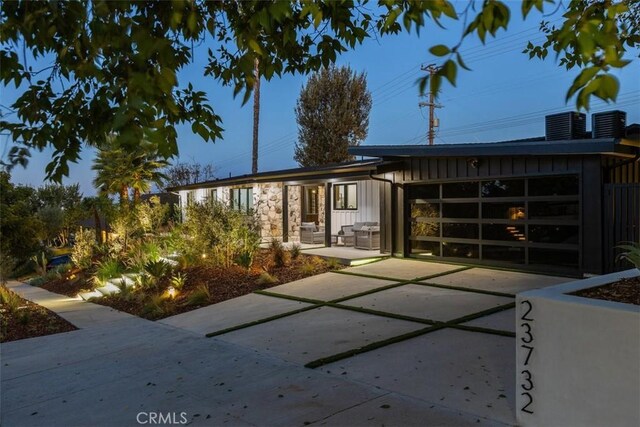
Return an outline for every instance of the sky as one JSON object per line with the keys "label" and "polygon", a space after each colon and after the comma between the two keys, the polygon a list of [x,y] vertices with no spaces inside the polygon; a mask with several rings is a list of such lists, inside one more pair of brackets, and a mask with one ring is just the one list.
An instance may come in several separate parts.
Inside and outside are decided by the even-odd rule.
{"label": "sky", "polygon": [[[523,23],[518,7],[514,7],[508,32],[501,31],[496,39],[491,39],[484,45],[474,36],[465,41],[461,50],[463,58],[472,71],[459,70],[456,88],[444,82],[437,102],[443,107],[435,111],[440,123],[434,143],[439,144],[500,141],[544,135],[544,115],[575,109],[575,99],[565,103],[565,94],[579,70],[566,70],[558,65],[551,54],[544,62],[522,53],[528,41],[543,42],[544,36],[539,30],[540,16],[533,14]],[[445,30],[430,24],[418,34],[414,32],[368,40],[362,45],[338,58],[337,65],[348,65],[357,72],[365,72],[373,103],[370,115],[368,136],[362,145],[427,144],[428,109],[419,107],[420,100],[416,80],[424,74],[420,66],[439,62],[427,50],[435,44],[455,45],[461,34],[461,24],[449,21]],[[178,77],[181,87],[191,82],[195,88],[205,91],[216,113],[222,117],[223,138],[213,143],[206,143],[186,125],[178,127],[179,157],[173,161],[213,164],[218,178],[251,173],[252,101],[242,106],[241,96],[234,100],[232,87],[224,87],[212,78],[203,76],[207,45],[202,45],[191,65],[184,69]],[[259,136],[259,172],[296,167],[293,156],[297,132],[294,109],[298,95],[308,76],[300,75],[287,75],[262,82]],[[634,61],[622,70],[613,72],[620,81],[621,89],[616,103],[609,104],[593,99],[590,113],[619,109],[627,112],[627,123],[640,123],[640,62],[636,51]],[[51,150],[34,152],[27,168],[16,167],[12,172],[13,182],[36,186],[43,185],[46,165],[51,159]],[[62,183],[80,183],[81,191],[87,196],[95,194],[91,165],[95,152],[86,148],[79,163],[71,165],[70,174]],[[9,86],[0,92],[0,105],[9,106],[19,95],[19,91]],[[2,136],[3,152],[5,156],[11,143],[10,137]],[[551,22],[559,19],[560,14],[544,17]],[[587,117],[587,130],[591,126]]]}

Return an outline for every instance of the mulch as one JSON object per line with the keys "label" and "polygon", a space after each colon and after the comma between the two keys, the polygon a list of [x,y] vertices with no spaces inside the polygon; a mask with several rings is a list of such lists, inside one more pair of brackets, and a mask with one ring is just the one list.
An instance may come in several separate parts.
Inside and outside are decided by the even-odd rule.
{"label": "mulch", "polygon": [[[186,277],[185,284],[176,297],[163,303],[162,312],[156,311],[150,313],[144,307],[149,303],[151,294],[156,294],[170,286],[168,278],[163,279],[155,290],[134,291],[138,297],[123,298],[118,294],[95,299],[91,302],[111,307],[115,309],[152,320],[156,320],[189,311],[272,287],[329,271],[337,268],[319,257],[302,254],[293,260],[287,252],[286,265],[276,266],[269,250],[262,250],[256,254],[252,268],[248,270],[235,265],[228,268],[210,265],[197,265],[175,270],[174,273],[179,273]],[[41,287],[50,291],[74,297],[81,291],[89,290],[93,287],[90,274],[74,269],[62,277],[45,283]],[[201,304],[188,304],[189,296],[205,285],[211,297]],[[276,281],[272,283],[260,283],[259,278],[265,272],[269,273]]]}
{"label": "mulch", "polygon": [[0,302],[0,342],[7,342],[59,333],[73,331],[77,329],[75,326],[45,308],[27,300],[20,298],[21,302],[20,307],[14,311],[10,310],[7,305]]}
{"label": "mulch", "polygon": [[640,305],[640,276],[638,277],[622,279],[616,282],[597,287],[582,290],[572,293],[572,295],[588,298],[612,301],[636,305]]}

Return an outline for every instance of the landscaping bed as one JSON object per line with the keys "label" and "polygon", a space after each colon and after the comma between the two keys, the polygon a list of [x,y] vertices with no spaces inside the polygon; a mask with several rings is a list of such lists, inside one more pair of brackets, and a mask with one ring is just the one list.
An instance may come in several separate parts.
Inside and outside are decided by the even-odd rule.
{"label": "landscaping bed", "polygon": [[[156,320],[248,294],[255,291],[268,288],[343,267],[334,260],[327,261],[319,257],[301,254],[294,257],[286,250],[283,259],[279,260],[273,254],[272,250],[263,249],[256,253],[251,268],[246,269],[236,265],[225,267],[204,263],[174,268],[171,273],[159,278],[155,284],[127,289],[123,288],[120,293],[91,299],[92,302],[152,320]],[[47,290],[73,297],[82,292],[91,290],[95,287],[91,271],[74,268],[58,277],[38,285]],[[178,287],[172,278],[183,277],[183,283]]]}
{"label": "landscaping bed", "polygon": [[0,342],[6,342],[76,330],[77,328],[68,322],[47,309],[22,298],[15,293],[4,286],[0,286]]}
{"label": "landscaping bed", "polygon": [[640,305],[640,276],[637,277],[625,278],[615,282],[596,287],[581,290],[570,294],[583,297],[631,304]]}

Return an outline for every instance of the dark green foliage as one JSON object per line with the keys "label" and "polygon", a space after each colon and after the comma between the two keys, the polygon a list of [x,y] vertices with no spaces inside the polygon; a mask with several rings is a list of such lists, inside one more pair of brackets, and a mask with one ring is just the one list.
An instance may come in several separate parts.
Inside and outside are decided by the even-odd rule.
{"label": "dark green foliage", "polygon": [[270,245],[270,249],[273,262],[276,268],[281,268],[286,266],[287,260],[286,251],[282,243],[278,240],[273,240]]}
{"label": "dark green foliage", "polygon": [[349,146],[356,146],[367,137],[370,110],[372,102],[371,95],[367,88],[366,77],[364,73],[358,75],[348,67],[328,67],[311,76],[301,91],[295,110],[298,127],[298,140],[296,144],[294,159],[302,166],[317,166],[348,161],[352,159],[347,150]]}
{"label": "dark green foliage", "polygon": [[203,284],[197,287],[196,290],[191,293],[188,298],[186,304],[190,306],[195,306],[204,304],[208,302],[211,297],[210,292],[207,286]]}
{"label": "dark green foliage", "polygon": [[625,251],[621,253],[616,257],[616,260],[623,260],[627,261],[631,264],[640,269],[640,243],[635,243],[632,242],[616,247]]}
{"label": "dark green foliage", "polygon": [[260,285],[269,285],[274,284],[278,282],[278,279],[274,276],[268,273],[268,272],[265,272],[261,273],[256,282]]}
{"label": "dark green foliage", "polygon": [[294,243],[291,247],[290,252],[291,258],[295,260],[296,259],[300,256],[302,252],[300,244]]}
{"label": "dark green foliage", "polygon": [[[78,161],[83,144],[102,147],[108,134],[116,135],[115,145],[133,153],[141,140],[147,140],[165,160],[178,154],[176,126],[186,124],[206,142],[222,136],[221,119],[214,112],[204,92],[195,90],[191,84],[180,85],[177,75],[206,49],[205,39],[213,41],[215,48],[208,48],[204,73],[217,79],[221,84],[234,86],[234,95],[243,92],[246,102],[255,83],[254,62],[257,57],[260,77],[269,80],[284,73],[308,73],[334,64],[338,55],[359,45],[367,38],[420,30],[444,20],[464,20],[467,24],[456,46],[432,48],[432,54],[442,55],[442,66],[429,84],[436,93],[443,77],[454,83],[458,67],[467,68],[459,53],[464,39],[476,35],[482,42],[508,28],[514,9],[519,7],[525,19],[533,7],[545,13],[553,12],[559,1],[527,0],[522,2],[484,1],[476,8],[474,2],[461,2],[458,9],[449,1],[414,1],[380,0],[376,3],[325,0],[216,2],[201,0],[183,0],[150,2],[116,1],[64,2],[4,1],[1,10],[0,79],[4,85],[25,86],[11,108],[17,111],[15,122],[1,121],[0,131],[10,131],[14,144],[8,155],[11,165],[28,163],[29,151],[55,147],[54,155],[46,170],[49,177],[58,181],[69,172],[68,162]],[[609,1],[571,0],[560,23],[542,27],[548,39],[541,47],[530,46],[529,55],[545,58],[549,51],[559,54],[561,67],[598,68],[589,78],[575,78],[571,93],[581,90],[577,97],[577,107],[588,107],[588,97],[615,98],[618,88],[610,70],[626,66],[639,42],[637,0]],[[47,59],[44,69],[32,69],[33,59]],[[427,86],[426,78],[420,80],[421,91]]]}
{"label": "dark green foliage", "polygon": [[232,209],[222,203],[214,202],[215,203],[196,204],[190,205],[187,209],[186,220],[183,225],[182,230],[186,238],[182,239],[182,244],[178,251],[193,258],[200,257],[202,260],[227,267],[231,265],[236,261],[238,256],[244,253],[246,258],[252,257],[259,247],[260,237],[257,224],[254,217],[249,217],[238,211]]}
{"label": "dark green foliage", "polygon": [[107,258],[97,264],[97,268],[94,277],[95,281],[97,285],[103,285],[110,279],[115,278],[121,275],[124,271],[124,267],[117,258]]}
{"label": "dark green foliage", "polygon": [[145,272],[155,279],[158,280],[170,274],[172,270],[172,268],[170,264],[163,260],[159,260],[155,261],[150,261],[145,264],[144,269]]}

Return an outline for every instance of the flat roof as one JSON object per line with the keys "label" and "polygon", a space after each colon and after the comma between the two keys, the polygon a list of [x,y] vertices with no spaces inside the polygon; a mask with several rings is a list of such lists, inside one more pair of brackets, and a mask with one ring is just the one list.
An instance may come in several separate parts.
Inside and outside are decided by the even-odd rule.
{"label": "flat roof", "polygon": [[217,179],[181,186],[169,187],[165,191],[174,191],[204,188],[213,188],[222,186],[246,184],[264,182],[280,182],[296,180],[309,180],[320,179],[330,177],[348,177],[367,176],[370,171],[375,171],[377,166],[383,163],[380,159],[368,159],[363,160],[312,167],[305,167],[263,172],[255,174],[247,174],[227,178]]}
{"label": "flat roof", "polygon": [[348,151],[351,155],[386,158],[391,157],[460,157],[493,156],[532,155],[570,155],[593,154],[607,154],[633,156],[640,154],[640,143],[631,140],[611,138],[551,141],[536,139],[530,140],[517,140],[500,142],[480,143],[467,143],[428,145],[378,145],[351,147]]}

